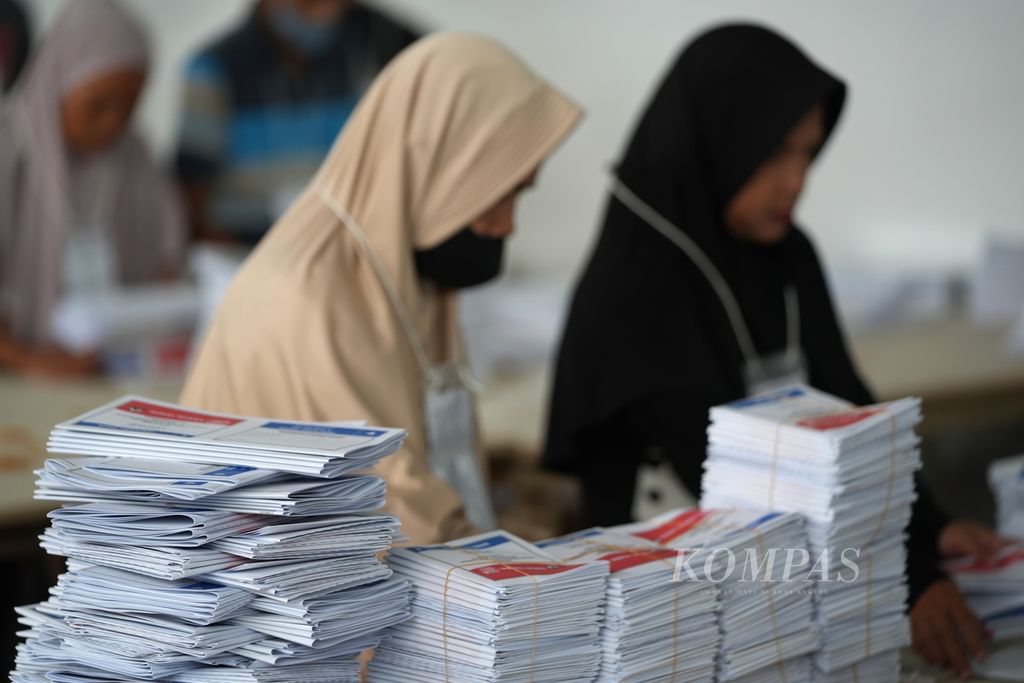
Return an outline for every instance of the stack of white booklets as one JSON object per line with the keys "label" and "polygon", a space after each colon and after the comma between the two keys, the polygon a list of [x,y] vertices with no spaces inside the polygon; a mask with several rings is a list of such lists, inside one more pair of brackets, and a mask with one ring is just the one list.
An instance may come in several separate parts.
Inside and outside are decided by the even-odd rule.
{"label": "stack of white booklets", "polygon": [[716,586],[709,581],[675,575],[677,551],[629,534],[594,528],[536,544],[543,550],[564,563],[604,561],[609,565],[604,623],[601,635],[603,657],[598,682],[673,681],[681,683],[714,680],[715,656],[720,641],[717,616],[718,597]]}
{"label": "stack of white booklets", "polygon": [[677,564],[677,579],[707,580],[715,584],[720,592],[719,621],[721,639],[717,655],[717,680],[750,683],[772,682],[797,683],[811,680],[813,668],[809,657],[820,645],[813,609],[813,587],[806,579],[810,567],[803,518],[798,514],[773,513],[765,514],[733,509],[711,510],[683,509],[665,513],[646,522],[613,527],[613,531],[630,534],[684,552]]}
{"label": "stack of white booklets", "polygon": [[68,567],[46,602],[18,609],[26,640],[18,649],[15,683],[66,681],[174,681],[178,683],[232,683],[236,681],[359,681],[359,653],[378,644],[388,628],[410,616],[411,587],[377,558],[399,535],[395,517],[373,512],[384,503],[384,482],[362,472],[401,446],[404,431],[347,423],[297,423],[203,412],[129,395],[54,428],[50,451],[70,456],[48,461],[38,474],[37,497],[67,503],[50,514],[52,524],[41,537],[43,549],[68,558]]}
{"label": "stack of white booklets", "polygon": [[920,467],[919,440],[913,429],[921,421],[920,400],[911,398],[862,408],[805,386],[793,386],[712,408],[701,505],[710,508],[728,507],[798,512],[806,515],[808,539],[813,562],[811,576],[817,581],[817,618],[822,630],[822,650],[814,656],[819,681],[842,681],[859,677],[865,667],[879,674],[878,682],[898,680],[898,649],[910,643],[906,617],[905,534],[915,496],[914,474]]}
{"label": "stack of white booklets", "polygon": [[1024,542],[1003,549],[996,557],[988,561],[966,558],[949,562],[945,567],[966,598],[968,605],[992,632],[994,640],[999,641],[1024,637]]}
{"label": "stack of white booklets", "polygon": [[989,466],[988,475],[990,486],[995,498],[997,527],[1000,534],[1007,537],[1024,540],[1024,454],[995,461]]}
{"label": "stack of white booklets", "polygon": [[533,545],[501,530],[439,545],[396,549],[388,559],[396,574],[414,584],[413,618],[396,627],[377,651],[369,667],[368,681],[394,683],[471,682],[534,683],[594,680],[602,663],[600,631],[608,568],[606,561],[561,563]]}

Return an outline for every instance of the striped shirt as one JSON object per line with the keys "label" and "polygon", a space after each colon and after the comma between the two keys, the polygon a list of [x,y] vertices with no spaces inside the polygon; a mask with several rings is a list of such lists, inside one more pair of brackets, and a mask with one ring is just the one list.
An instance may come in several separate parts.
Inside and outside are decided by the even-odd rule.
{"label": "striped shirt", "polygon": [[299,70],[290,67],[280,55],[280,47],[255,11],[244,24],[193,57],[186,68],[183,106],[176,163],[177,175],[184,184],[199,183],[210,187],[206,218],[213,227],[243,242],[254,244],[266,232],[292,196],[311,179],[365,89],[388,60],[418,36],[376,12],[358,4],[347,12],[338,28],[339,38],[329,51]]}

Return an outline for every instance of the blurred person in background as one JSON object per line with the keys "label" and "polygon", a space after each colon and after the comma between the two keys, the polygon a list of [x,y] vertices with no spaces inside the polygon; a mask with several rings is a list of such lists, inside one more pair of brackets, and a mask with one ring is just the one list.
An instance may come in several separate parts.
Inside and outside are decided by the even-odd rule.
{"label": "blurred person in background", "polygon": [[31,30],[27,14],[21,4],[15,0],[0,0],[0,84],[4,93],[10,91],[17,79],[27,59],[31,40]]}
{"label": "blurred person in background", "polygon": [[[666,464],[666,474],[699,496],[709,408],[787,383],[803,382],[857,404],[876,402],[851,361],[816,252],[808,236],[792,222],[809,171],[838,120],[847,93],[843,83],[817,65],[783,37],[755,25],[731,25],[708,31],[687,47],[665,77],[640,120],[618,166],[597,245],[576,289],[558,355],[544,460],[547,467],[579,475],[583,487],[585,524],[607,526],[631,521],[638,476],[646,460]],[[965,520],[949,520],[919,481],[919,494],[910,527],[909,572],[913,645],[928,659],[967,675],[970,655],[984,656],[988,634],[940,568],[941,556],[978,555],[987,558],[1006,543],[985,527]]]}
{"label": "blurred person in background", "polygon": [[52,336],[53,315],[62,297],[173,277],[180,269],[186,236],[183,215],[175,188],[157,169],[143,144],[129,128],[148,70],[147,40],[140,25],[122,7],[108,0],[68,3],[38,47],[17,87],[0,111],[0,365],[16,373],[87,374],[97,369],[94,353],[71,353],[56,345]]}
{"label": "blurred person in background", "polygon": [[424,38],[399,55],[371,86],[312,182],[250,255],[232,282],[199,351],[181,397],[183,404],[209,410],[300,420],[363,419],[377,425],[400,425],[409,432],[403,448],[376,468],[389,484],[388,508],[401,519],[403,533],[419,544],[458,538],[476,527],[492,524],[473,426],[473,403],[464,383],[464,357],[457,317],[458,290],[491,280],[500,273],[504,240],[514,231],[513,212],[519,193],[533,182],[541,164],[575,127],[581,112],[571,101],[527,69],[513,54],[487,38],[450,32]]}
{"label": "blurred person in background", "polygon": [[254,245],[312,177],[367,86],[390,59],[418,37],[412,30],[353,0],[259,0],[243,24],[198,53],[187,66],[176,168],[186,200],[193,239]]}

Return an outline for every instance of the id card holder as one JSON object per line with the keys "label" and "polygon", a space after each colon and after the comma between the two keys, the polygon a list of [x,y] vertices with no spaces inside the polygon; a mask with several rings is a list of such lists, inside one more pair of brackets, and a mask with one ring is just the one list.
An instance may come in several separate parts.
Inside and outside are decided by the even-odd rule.
{"label": "id card holder", "polygon": [[432,472],[451,485],[463,500],[468,520],[478,528],[485,531],[496,529],[496,522],[487,487],[476,451],[476,435],[472,393],[460,382],[455,367],[436,369],[424,396],[428,457]]}

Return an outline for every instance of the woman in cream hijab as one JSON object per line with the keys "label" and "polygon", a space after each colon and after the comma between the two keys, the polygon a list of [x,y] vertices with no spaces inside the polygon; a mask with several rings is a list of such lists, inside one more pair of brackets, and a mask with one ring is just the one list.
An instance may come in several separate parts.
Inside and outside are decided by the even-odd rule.
{"label": "woman in cream hijab", "polygon": [[532,180],[540,164],[568,134],[581,116],[578,107],[528,70],[515,56],[489,39],[465,34],[434,34],[406,49],[376,79],[335,143],[317,176],[257,247],[233,281],[200,350],[182,396],[183,403],[207,409],[288,419],[320,421],[362,419],[374,424],[407,428],[409,435],[402,450],[385,460],[378,470],[388,483],[388,509],[402,519],[404,533],[419,544],[461,536],[470,529],[459,494],[433,472],[429,462],[425,391],[434,368],[461,360],[455,293],[459,273],[446,283],[445,267],[471,271],[475,261],[493,260],[494,248],[460,248],[458,243],[504,238],[510,231],[515,194]]}

